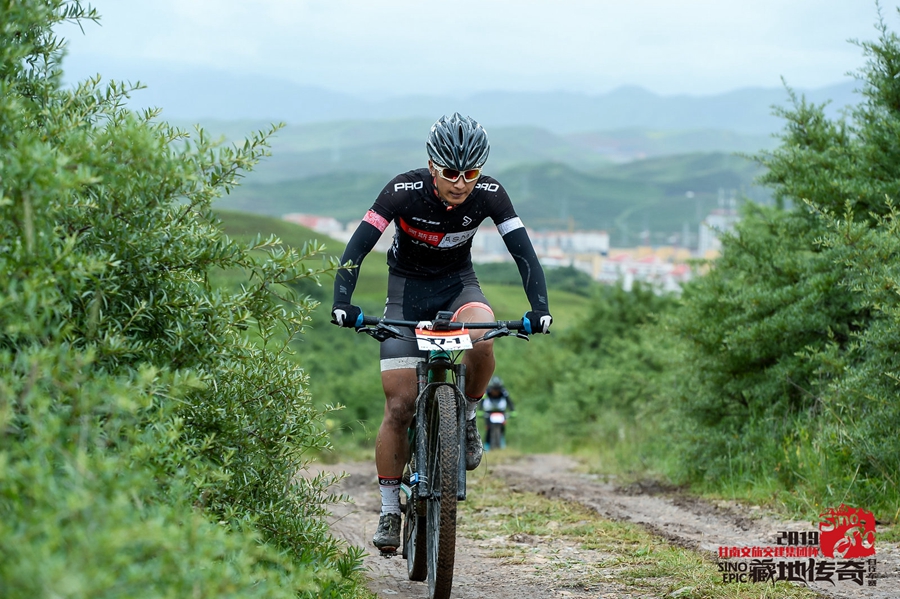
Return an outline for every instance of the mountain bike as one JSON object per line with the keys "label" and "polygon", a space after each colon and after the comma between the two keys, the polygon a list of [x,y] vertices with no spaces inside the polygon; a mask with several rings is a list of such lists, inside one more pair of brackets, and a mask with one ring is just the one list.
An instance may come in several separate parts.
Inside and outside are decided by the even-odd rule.
{"label": "mountain bike", "polygon": [[[434,321],[419,322],[366,317],[357,332],[368,334],[380,342],[393,338],[416,340],[419,348],[429,352],[426,360],[416,366],[418,396],[415,401],[415,416],[409,430],[410,458],[405,468],[401,486],[405,501],[402,508],[404,514],[402,555],[406,559],[409,579],[416,581],[427,580],[430,599],[447,599],[451,592],[455,555],[457,502],[466,499],[465,436],[465,365],[457,362],[462,350],[471,348],[474,343],[511,334],[527,340],[522,321],[500,321],[484,323],[465,323],[452,321],[453,312],[438,312]],[[483,336],[472,340],[469,330],[484,330]],[[402,332],[400,327],[413,329],[414,335]]]}

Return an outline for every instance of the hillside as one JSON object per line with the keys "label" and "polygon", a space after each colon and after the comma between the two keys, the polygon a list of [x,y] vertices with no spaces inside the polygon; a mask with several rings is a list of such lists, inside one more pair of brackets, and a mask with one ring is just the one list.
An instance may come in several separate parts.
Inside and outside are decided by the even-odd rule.
{"label": "hillside", "polygon": [[[669,156],[616,165],[602,165],[585,172],[561,163],[545,162],[526,164],[488,171],[502,182],[509,192],[518,212],[530,227],[537,229],[575,228],[579,230],[603,229],[611,232],[613,244],[635,245],[641,232],[649,230],[651,241],[661,243],[687,229],[693,233],[709,212],[718,207],[721,199],[736,194],[764,202],[768,197],[765,191],[752,185],[761,170],[746,158],[720,153]],[[358,172],[342,172],[271,183],[246,183],[220,202],[220,207],[275,216],[295,212],[332,216],[342,221],[360,219],[390,177]]]}

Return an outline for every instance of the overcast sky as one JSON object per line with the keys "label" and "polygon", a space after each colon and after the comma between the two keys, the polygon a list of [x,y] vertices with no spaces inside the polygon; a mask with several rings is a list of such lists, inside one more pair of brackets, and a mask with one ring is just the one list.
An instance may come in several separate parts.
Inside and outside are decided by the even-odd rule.
{"label": "overcast sky", "polygon": [[[101,26],[85,24],[85,34],[70,26],[59,30],[69,41],[65,70],[77,79],[97,72],[118,79],[145,79],[142,72],[160,68],[187,70],[197,67],[273,77],[359,95],[450,94],[461,96],[488,90],[562,90],[599,94],[622,85],[638,85],[661,94],[709,95],[744,87],[779,87],[782,75],[795,88],[815,88],[846,81],[845,74],[864,65],[860,49],[846,41],[851,38],[874,40],[877,14],[874,0],[453,0],[95,0],[92,4],[102,15]],[[891,29],[900,31],[899,0],[881,0],[885,19]]]}

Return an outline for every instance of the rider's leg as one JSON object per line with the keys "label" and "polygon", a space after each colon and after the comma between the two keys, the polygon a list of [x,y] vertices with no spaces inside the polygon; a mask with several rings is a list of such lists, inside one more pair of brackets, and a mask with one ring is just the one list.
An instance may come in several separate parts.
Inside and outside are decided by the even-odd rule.
{"label": "rider's leg", "polygon": [[411,368],[382,371],[382,383],[386,397],[384,418],[377,434],[375,452],[377,473],[382,477],[401,477],[405,463],[408,459],[408,442],[407,431],[414,417],[417,386],[415,369]]}
{"label": "rider's leg", "polygon": [[[476,410],[478,403],[484,394],[495,367],[495,361],[493,353],[493,340],[474,343],[473,348],[466,351],[462,361],[466,366],[466,382],[464,391],[467,400],[466,421],[466,470],[474,470],[480,463],[483,451],[482,441],[477,429]],[[489,322],[494,320],[493,312],[486,303],[472,302],[464,305],[456,312],[455,320],[462,322]],[[485,331],[475,329],[472,334],[475,339]]]}
{"label": "rider's leg", "polygon": [[381,514],[373,542],[381,551],[395,551],[400,545],[400,483],[408,452],[407,429],[413,419],[415,400],[416,378],[414,369],[405,368],[382,371],[382,382],[386,397],[384,418],[376,437],[376,464],[382,501]]}
{"label": "rider's leg", "polygon": [[[493,352],[493,340],[476,342],[472,349],[466,351],[462,361],[466,366],[466,384],[465,393],[469,399],[480,399],[484,394],[495,367],[495,360]],[[462,322],[490,322],[494,320],[494,314],[486,304],[472,303],[464,306],[458,311],[455,320]],[[473,339],[478,337],[485,331],[479,330],[473,330]]]}

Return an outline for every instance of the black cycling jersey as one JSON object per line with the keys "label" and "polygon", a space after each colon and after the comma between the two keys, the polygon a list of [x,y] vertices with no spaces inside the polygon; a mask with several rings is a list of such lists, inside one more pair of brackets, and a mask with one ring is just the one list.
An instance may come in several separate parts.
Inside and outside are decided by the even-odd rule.
{"label": "black cycling jersey", "polygon": [[[543,272],[523,224],[516,214],[508,195],[499,182],[488,176],[481,176],[471,193],[462,204],[451,206],[440,200],[428,169],[421,168],[398,175],[386,185],[348,243],[341,262],[351,261],[358,266],[373,247],[391,220],[395,223],[395,236],[387,257],[390,273],[410,279],[430,279],[443,277],[471,269],[471,245],[478,227],[485,219],[492,218],[521,273],[525,290],[533,310],[547,311],[547,294]],[[356,284],[358,269],[339,271],[335,283],[335,302],[349,303]]]}

